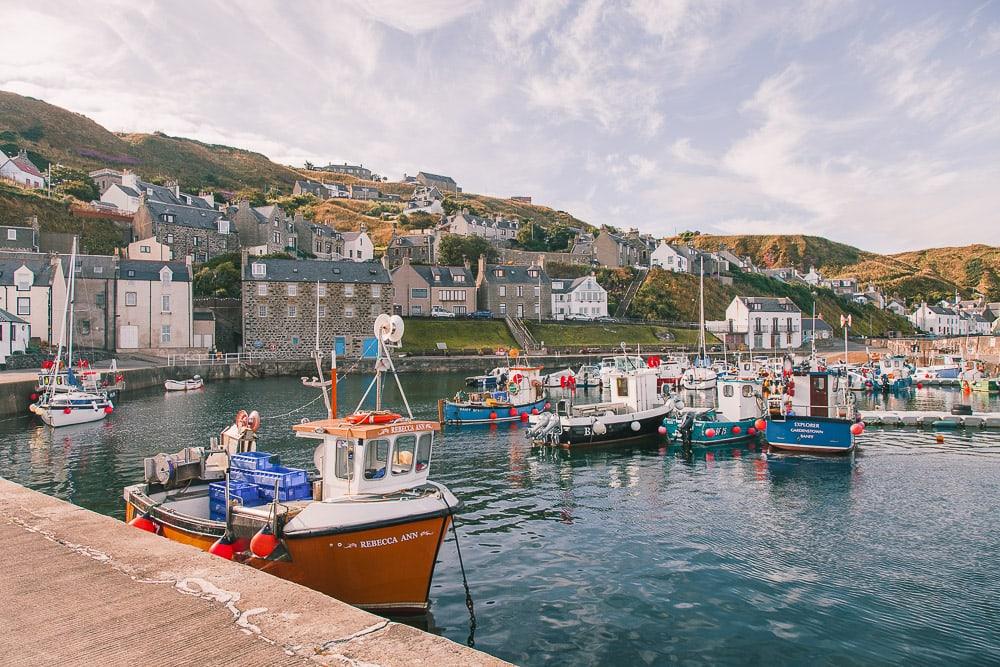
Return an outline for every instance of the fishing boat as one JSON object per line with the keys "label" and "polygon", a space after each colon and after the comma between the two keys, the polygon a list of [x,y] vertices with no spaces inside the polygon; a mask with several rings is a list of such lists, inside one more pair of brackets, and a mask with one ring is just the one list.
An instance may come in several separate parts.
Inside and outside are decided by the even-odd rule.
{"label": "fishing boat", "polygon": [[913,381],[917,383],[933,383],[944,380],[958,381],[963,368],[963,360],[959,357],[951,355],[942,355],[941,359],[941,363],[918,367],[914,370],[913,377]]}
{"label": "fishing boat", "polygon": [[465,382],[467,386],[485,389],[495,389],[501,378],[509,375],[509,366],[499,366],[492,369],[488,372],[482,375],[472,376],[465,378]]}
{"label": "fishing boat", "polygon": [[[60,427],[100,421],[113,413],[114,408],[111,400],[106,392],[99,390],[86,391],[78,388],[72,371],[73,361],[73,338],[75,283],[75,270],[77,254],[77,242],[74,236],[71,254],[69,275],[67,281],[67,299],[62,315],[60,336],[56,354],[52,362],[50,379],[46,384],[45,389],[29,407],[29,411],[39,417],[43,423],[51,427]],[[67,370],[65,386],[74,388],[57,391],[56,377],[64,366]],[[64,365],[61,357],[66,342],[67,357]]]}
{"label": "fishing boat", "polygon": [[976,392],[996,393],[1000,392],[1000,379],[994,378],[984,378],[982,379],[976,380],[971,383],[971,391]]}
{"label": "fishing boat", "polygon": [[642,356],[637,354],[631,355],[624,353],[624,344],[623,347],[623,354],[602,358],[599,367],[601,386],[606,389],[610,384],[612,376],[621,373],[625,373],[639,369],[648,367],[648,363]]}
{"label": "fishing boat", "polygon": [[[403,320],[382,314],[376,320],[377,354],[374,379],[353,413],[337,417],[336,356],[333,352],[331,382],[321,382],[329,417],[293,425],[296,437],[314,441],[316,473],[276,465],[275,457],[257,449],[258,415],[242,411],[208,448],[194,447],[144,460],[145,481],[125,488],[126,520],[134,526],[239,562],[316,590],[361,608],[388,613],[418,613],[427,610],[435,562],[453,516],[462,503],[444,486],[429,479],[435,434],[441,429],[437,422],[414,419],[404,393],[405,416],[382,408],[384,375],[396,373],[389,351],[402,338]],[[374,409],[361,409],[374,390]]]}
{"label": "fishing boat", "polygon": [[658,386],[662,389],[663,385],[674,389],[679,386],[682,377],[689,363],[686,357],[679,355],[669,355],[662,357],[655,357],[658,374]]}
{"label": "fishing boat", "polygon": [[166,391],[190,391],[203,388],[204,384],[203,378],[199,375],[194,375],[191,379],[179,380],[165,380],[164,387]]}
{"label": "fishing boat", "polygon": [[899,391],[912,386],[913,382],[912,376],[914,368],[906,361],[906,357],[902,355],[886,355],[881,357],[875,369],[873,381],[874,387],[887,391]]}
{"label": "fishing boat", "polygon": [[684,371],[680,382],[683,389],[690,391],[699,391],[715,389],[717,381],[717,373],[712,367],[712,362],[707,352],[705,326],[704,303],[704,262],[702,258],[701,263],[699,290],[700,325],[699,330],[699,351],[689,368]]}
{"label": "fishing boat", "polygon": [[541,366],[510,366],[510,376],[494,390],[485,390],[477,392],[460,391],[450,400],[439,400],[439,421],[452,425],[501,423],[506,422],[525,421],[532,413],[542,411],[547,403],[545,389],[540,376]]}
{"label": "fishing boat", "polygon": [[556,371],[543,377],[543,385],[547,388],[571,388],[576,385],[576,372],[571,368],[567,368],[560,371]]}
{"label": "fishing boat", "polygon": [[601,387],[601,379],[600,366],[593,364],[585,364],[578,369],[575,374],[576,387],[585,389]]}
{"label": "fishing boat", "polygon": [[644,364],[640,367],[609,372],[609,400],[592,404],[574,404],[572,397],[556,401],[555,411],[542,412],[527,433],[529,438],[535,443],[569,449],[589,446],[618,444],[656,436],[663,419],[673,408],[672,403],[667,403],[657,388],[657,370]]}
{"label": "fishing boat", "polygon": [[855,447],[855,437],[863,432],[864,426],[857,412],[853,396],[839,377],[826,370],[792,371],[790,360],[786,360],[786,367],[781,377],[765,392],[767,411],[765,437],[768,444],[775,449],[812,453],[850,453]]}
{"label": "fishing boat", "polygon": [[717,386],[717,407],[709,409],[685,407],[682,399],[674,398],[671,414],[662,420],[663,429],[659,431],[672,441],[686,445],[709,446],[750,442],[758,437],[757,421],[763,416],[763,405],[760,382],[755,379],[720,379]]}

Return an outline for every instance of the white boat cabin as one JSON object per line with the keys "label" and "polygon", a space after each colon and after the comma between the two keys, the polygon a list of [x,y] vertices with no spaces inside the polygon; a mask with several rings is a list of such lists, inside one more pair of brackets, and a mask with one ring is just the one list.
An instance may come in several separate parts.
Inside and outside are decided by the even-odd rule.
{"label": "white boat cabin", "polygon": [[759,416],[762,412],[758,394],[761,385],[755,381],[736,379],[718,380],[717,389],[717,411],[728,420],[735,421]]}

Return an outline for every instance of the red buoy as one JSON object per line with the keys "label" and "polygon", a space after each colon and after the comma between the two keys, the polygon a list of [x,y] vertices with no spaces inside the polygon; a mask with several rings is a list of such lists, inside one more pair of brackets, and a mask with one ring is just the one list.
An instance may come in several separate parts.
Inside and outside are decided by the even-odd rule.
{"label": "red buoy", "polygon": [[259,558],[267,558],[272,554],[279,544],[279,540],[273,533],[269,524],[267,524],[251,538],[249,546],[252,553]]}
{"label": "red buoy", "polygon": [[148,514],[136,515],[128,524],[133,527],[156,534],[159,530],[158,525],[150,518]]}
{"label": "red buoy", "polygon": [[732,428],[732,432],[737,435],[741,433],[742,432],[742,428],[741,427],[737,425]]}
{"label": "red buoy", "polygon": [[547,410],[551,409],[551,404],[548,402],[547,401],[544,405],[544,409]]}
{"label": "red buoy", "polygon": [[71,414],[72,411],[70,407],[67,407],[63,409],[64,414]]}
{"label": "red buoy", "polygon": [[217,540],[209,549],[209,553],[227,560],[233,560],[235,554],[235,550],[232,540],[227,533]]}
{"label": "red buoy", "polygon": [[713,428],[709,428],[704,431],[705,436],[709,438],[714,438],[716,434],[716,430]]}
{"label": "red buoy", "polygon": [[520,421],[523,422],[528,422],[529,420],[529,416],[527,412],[522,412],[520,415]]}
{"label": "red buoy", "polygon": [[747,434],[751,436],[754,436],[757,432],[756,428],[754,427],[749,427],[747,430]]}
{"label": "red buoy", "polygon": [[515,407],[511,407],[509,410],[509,415],[512,416],[516,416],[517,414],[517,410]]}
{"label": "red buoy", "polygon": [[32,393],[30,396],[30,400],[34,402],[34,401],[38,400],[39,396],[37,393]]}
{"label": "red buoy", "polygon": [[759,419],[755,421],[755,426],[758,431],[765,431],[766,429],[766,421],[763,419]]}
{"label": "red buoy", "polygon": [[864,430],[864,422],[857,422],[851,425],[850,430],[851,434],[857,436],[862,434]]}
{"label": "red buoy", "polygon": [[106,406],[104,410],[106,414],[112,414],[113,410],[113,407],[109,405],[110,406]]}
{"label": "red buoy", "polygon": [[489,414],[489,419],[492,420],[496,420],[497,418],[497,413],[494,411]]}
{"label": "red buoy", "polygon": [[923,387],[922,383],[918,382],[916,385],[917,390],[918,389],[922,389]]}
{"label": "red buoy", "polygon": [[532,415],[538,415],[539,413],[539,412],[537,408],[532,408],[531,411],[530,411]]}

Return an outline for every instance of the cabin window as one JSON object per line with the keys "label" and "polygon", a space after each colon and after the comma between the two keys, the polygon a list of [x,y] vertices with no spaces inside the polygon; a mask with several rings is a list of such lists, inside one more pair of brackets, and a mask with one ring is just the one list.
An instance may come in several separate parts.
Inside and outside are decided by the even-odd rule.
{"label": "cabin window", "polygon": [[628,378],[624,377],[618,377],[617,380],[617,395],[621,397],[626,397],[629,395],[628,386]]}
{"label": "cabin window", "polygon": [[416,436],[412,435],[406,435],[396,438],[391,471],[393,475],[400,475],[410,473],[413,467],[416,449]]}
{"label": "cabin window", "polygon": [[420,472],[426,470],[429,465],[431,455],[432,439],[432,435],[428,433],[420,436],[418,443],[416,461],[416,471]]}
{"label": "cabin window", "polygon": [[364,478],[370,480],[381,479],[385,477],[389,446],[389,441],[385,439],[371,440],[366,443],[365,450],[365,467]]}
{"label": "cabin window", "polygon": [[337,478],[344,479],[350,479],[351,464],[353,457],[353,449],[347,440],[338,440],[336,444],[335,465],[334,473]]}
{"label": "cabin window", "polygon": [[815,386],[818,391],[824,391],[826,384],[826,378],[822,376],[815,377],[816,382]]}
{"label": "cabin window", "polygon": [[733,397],[734,393],[734,389],[732,385],[726,384],[723,388],[723,395],[728,398]]}
{"label": "cabin window", "polygon": [[743,397],[748,398],[752,397],[754,389],[751,385],[743,385],[742,392]]}

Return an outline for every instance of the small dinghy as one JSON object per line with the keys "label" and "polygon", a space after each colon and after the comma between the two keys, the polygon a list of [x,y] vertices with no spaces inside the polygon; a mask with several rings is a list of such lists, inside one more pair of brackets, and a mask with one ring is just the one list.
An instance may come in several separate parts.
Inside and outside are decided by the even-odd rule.
{"label": "small dinghy", "polygon": [[199,375],[195,375],[193,378],[185,380],[167,380],[164,385],[166,391],[188,391],[200,389],[204,386],[204,381]]}

